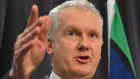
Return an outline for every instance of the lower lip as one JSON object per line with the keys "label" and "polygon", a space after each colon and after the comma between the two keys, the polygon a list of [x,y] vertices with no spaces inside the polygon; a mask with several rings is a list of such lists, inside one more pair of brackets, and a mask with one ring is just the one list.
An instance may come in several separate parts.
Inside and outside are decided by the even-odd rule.
{"label": "lower lip", "polygon": [[86,59],[76,58],[77,61],[82,64],[85,64],[89,62],[89,58]]}

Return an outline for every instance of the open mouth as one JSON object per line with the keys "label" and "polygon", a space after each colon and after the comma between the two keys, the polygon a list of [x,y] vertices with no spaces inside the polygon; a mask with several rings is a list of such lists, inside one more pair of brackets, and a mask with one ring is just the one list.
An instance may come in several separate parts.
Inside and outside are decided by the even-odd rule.
{"label": "open mouth", "polygon": [[88,56],[82,56],[78,57],[81,59],[85,59],[85,60],[89,58]]}
{"label": "open mouth", "polygon": [[80,57],[76,57],[76,59],[79,63],[84,64],[88,63],[89,59],[89,56],[78,56]]}

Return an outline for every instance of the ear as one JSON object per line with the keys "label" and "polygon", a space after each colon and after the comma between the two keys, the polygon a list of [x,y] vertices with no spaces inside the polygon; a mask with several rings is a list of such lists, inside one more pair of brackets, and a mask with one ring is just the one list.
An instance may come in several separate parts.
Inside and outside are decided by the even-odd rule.
{"label": "ear", "polygon": [[47,44],[46,48],[47,52],[49,55],[53,54],[52,47],[52,42],[49,38],[47,41],[47,42],[46,46]]}

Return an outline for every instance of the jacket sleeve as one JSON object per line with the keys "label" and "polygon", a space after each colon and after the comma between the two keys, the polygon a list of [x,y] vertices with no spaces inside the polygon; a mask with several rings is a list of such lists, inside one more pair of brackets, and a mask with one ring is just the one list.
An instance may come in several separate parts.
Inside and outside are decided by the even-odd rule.
{"label": "jacket sleeve", "polygon": [[[2,79],[10,79],[9,76],[9,72],[7,72]],[[28,79],[32,79],[32,75],[31,77]]]}
{"label": "jacket sleeve", "polygon": [[9,72],[7,72],[2,79],[10,79],[9,76]]}

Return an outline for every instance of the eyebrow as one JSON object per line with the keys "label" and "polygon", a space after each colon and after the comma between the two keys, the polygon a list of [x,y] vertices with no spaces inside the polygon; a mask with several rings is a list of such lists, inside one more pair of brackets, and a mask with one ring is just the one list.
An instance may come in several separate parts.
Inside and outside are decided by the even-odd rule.
{"label": "eyebrow", "polygon": [[69,25],[69,27],[64,28],[64,31],[70,30],[79,31],[77,28],[74,28],[77,26],[73,25]]}
{"label": "eyebrow", "polygon": [[[64,28],[64,32],[68,31],[69,30],[73,30],[77,32],[81,32],[76,28],[78,26],[75,25],[67,25],[69,26]],[[97,33],[95,34],[100,35],[100,31],[94,29],[90,29],[89,32],[90,33]]]}

